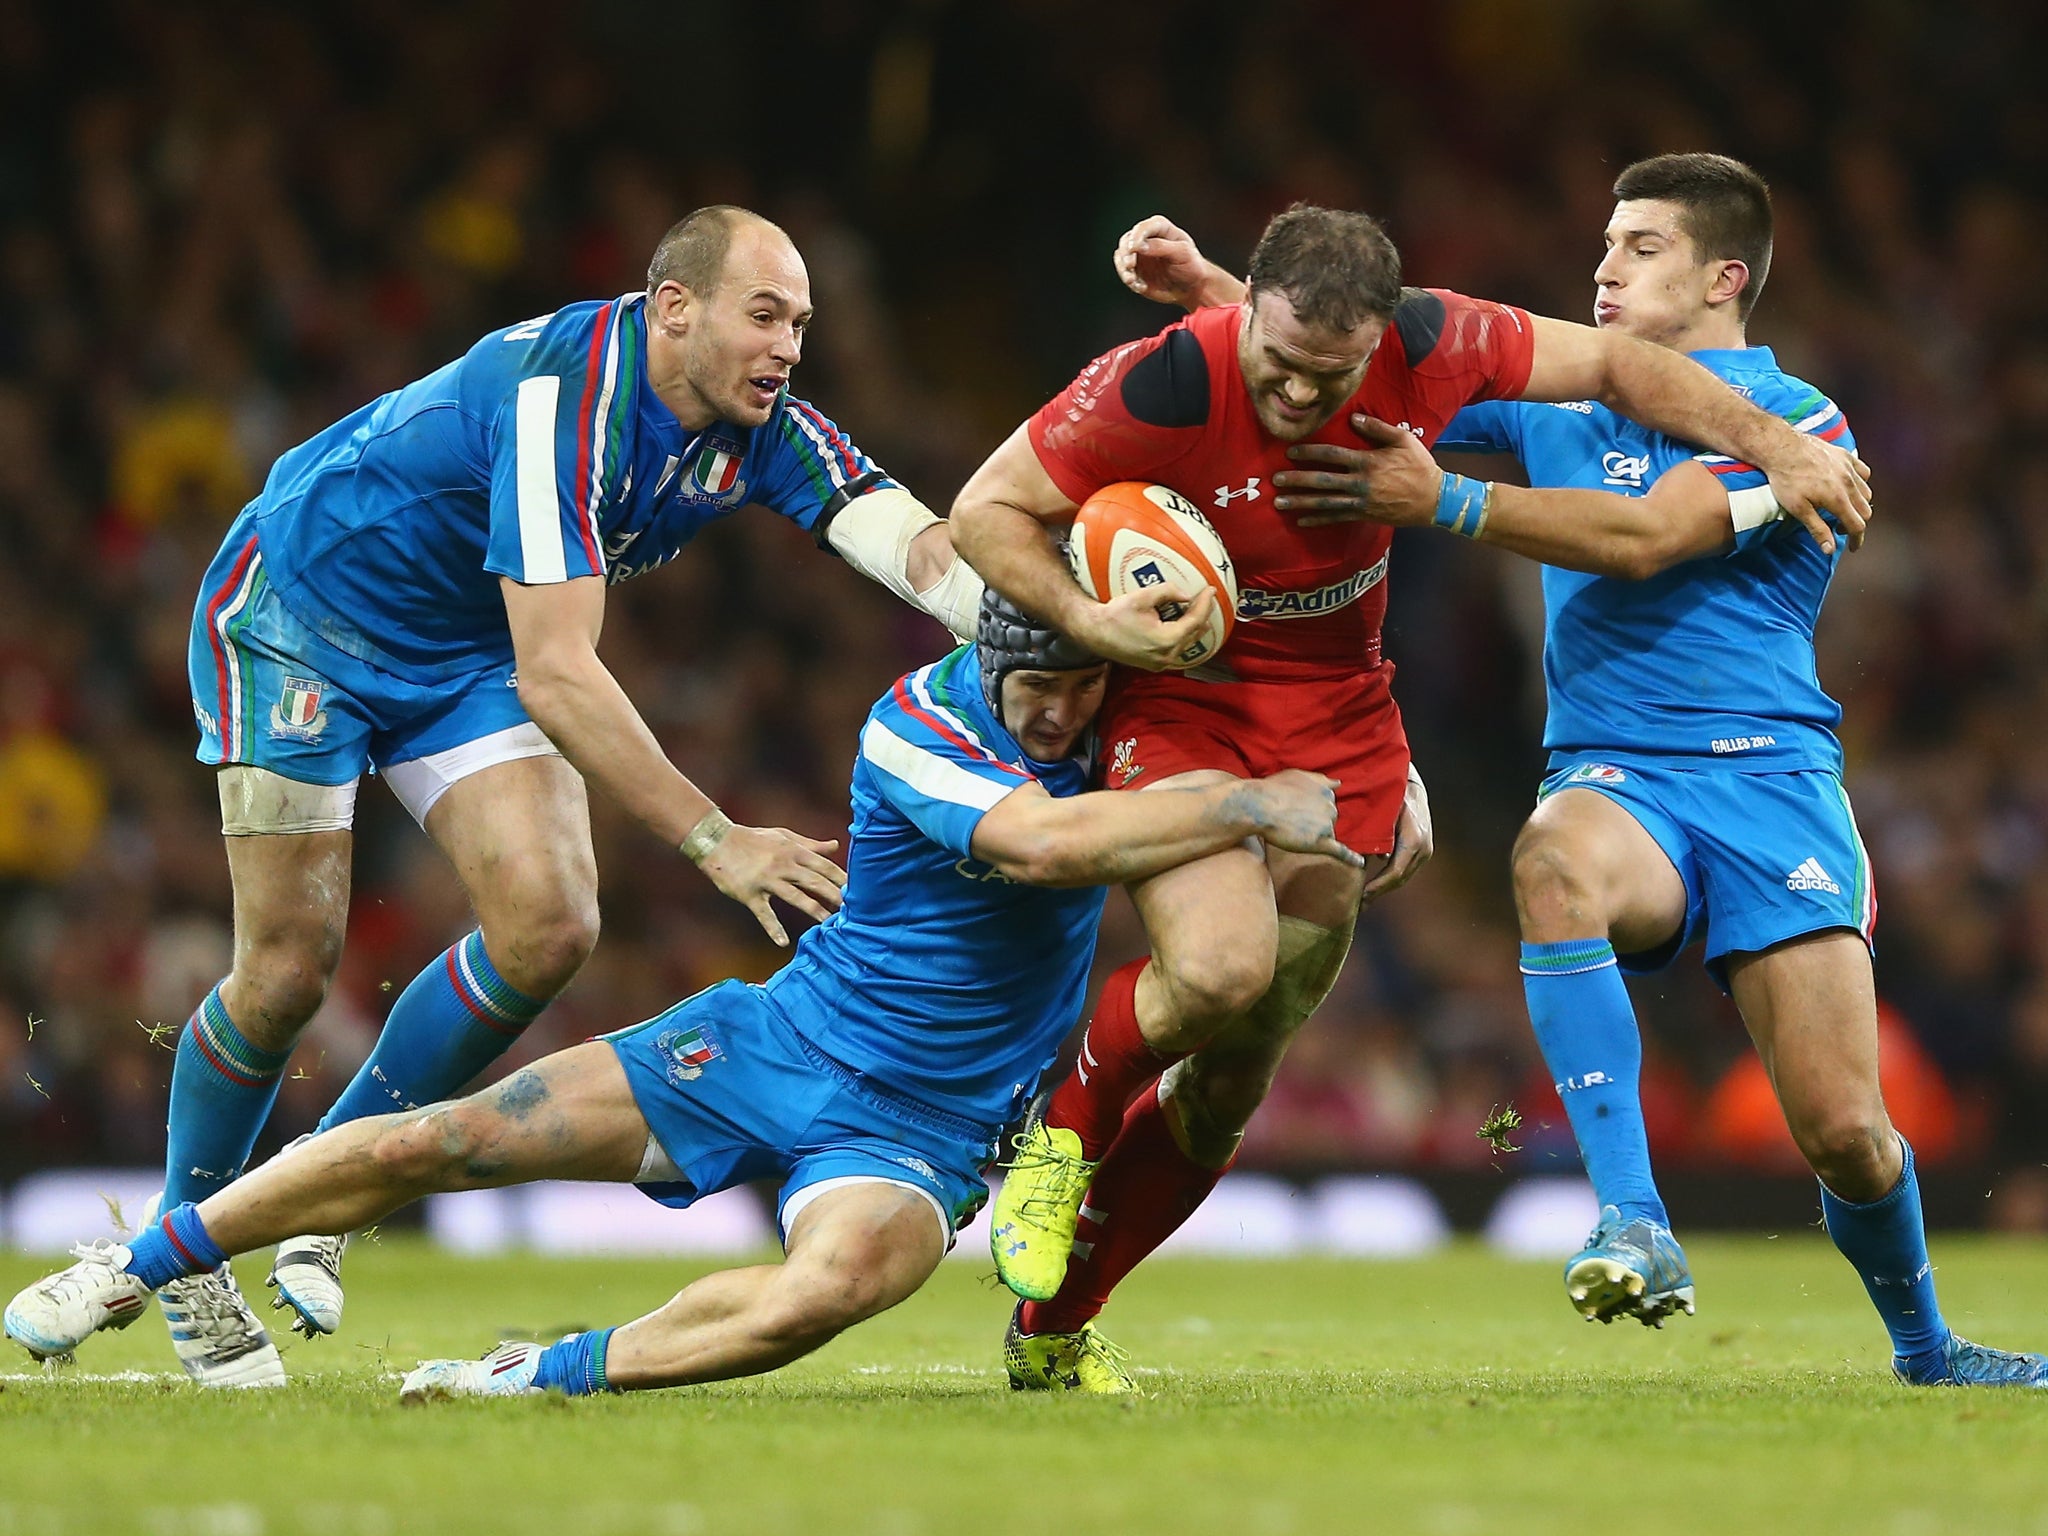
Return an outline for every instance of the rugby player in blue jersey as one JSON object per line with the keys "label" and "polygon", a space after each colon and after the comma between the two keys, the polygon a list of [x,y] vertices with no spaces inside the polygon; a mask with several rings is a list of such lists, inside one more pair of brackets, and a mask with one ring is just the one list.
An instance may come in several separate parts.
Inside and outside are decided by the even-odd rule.
{"label": "rugby player in blue jersey", "polygon": [[[971,624],[980,583],[952,554],[947,529],[787,387],[812,314],[807,273],[787,235],[757,214],[725,206],[700,209],[669,230],[652,257],[645,291],[565,308],[488,335],[447,367],[368,404],[284,455],[228,533],[197,602],[189,662],[202,761],[216,766],[234,891],[234,965],[182,1030],[171,1089],[165,1209],[205,1197],[239,1175],[269,1112],[294,1041],[321,1002],[340,955],[349,898],[352,813],[361,775],[377,771],[453,862],[479,923],[399,994],[368,1061],[322,1125],[446,1099],[497,1058],[575,974],[597,939],[598,911],[585,785],[595,785],[753,913],[776,943],[787,943],[772,900],[821,919],[837,905],[842,875],[824,843],[782,829],[735,826],[670,761],[596,653],[608,585],[672,560],[705,524],[757,504],[793,520],[865,573],[958,628]],[[275,1350],[225,1271],[167,1289],[164,1310],[185,1367],[209,1384],[274,1385],[284,1378]],[[284,1244],[271,1278],[309,1335],[339,1326],[341,1237]]]}
{"label": "rugby player in blue jersey", "polygon": [[[786,1262],[706,1276],[641,1320],[542,1345],[507,1343],[479,1361],[431,1361],[405,1378],[404,1397],[622,1390],[708,1381],[775,1369],[912,1293],[987,1195],[981,1172],[1080,1013],[1107,884],[1138,879],[1247,841],[1362,863],[1336,839],[1334,780],[1295,771],[1210,787],[1136,795],[1087,790],[1107,664],[989,593],[980,606],[979,641],[899,680],[867,715],[852,779],[852,837],[843,905],[802,937],[790,962],[763,986],[724,982],[646,1022],[554,1055],[467,1100],[354,1121],[311,1138],[199,1202],[172,1207],[129,1245],[80,1245],[77,1264],[21,1292],[5,1310],[5,1331],[40,1357],[67,1352],[96,1330],[134,1322],[155,1290],[301,1230],[346,1233],[426,1193],[561,1178],[634,1182],[673,1206],[747,1180],[777,1179]],[[1019,1351],[1011,1370],[1017,1386],[1131,1390],[1118,1354],[1090,1328],[1052,1350]]]}
{"label": "rugby player in blue jersey", "polygon": [[[1840,550],[1834,530],[1811,522],[1809,538],[1784,520],[1756,470],[1637,427],[1596,402],[1547,405],[1506,402],[1467,407],[1438,440],[1439,449],[1515,454],[1536,490],[1446,475],[1405,431],[1360,418],[1368,449],[1305,449],[1282,504],[1314,518],[1438,525],[1544,562],[1549,767],[1513,858],[1528,1009],[1602,1208],[1598,1226],[1564,1270],[1568,1295],[1587,1320],[1633,1316],[1650,1325],[1695,1306],[1692,1276],[1652,1177],[1639,1096],[1641,1036],[1620,972],[1661,969],[1697,938],[1710,974],[1733,995],[1773,1082],[1794,1138],[1818,1177],[1827,1230],[1863,1280],[1891,1338],[1894,1373],[1907,1384],[2048,1386],[2048,1358],[1973,1345],[1947,1328],[1937,1303],[1911,1149],[1889,1121],[1880,1089],[1871,948],[1876,905],[1868,860],[1843,787],[1838,708],[1817,682],[1812,632]],[[1854,448],[1846,420],[1834,403],[1746,340],[1746,323],[1768,273],[1773,230],[1768,188],[1751,168],[1720,155],[1676,153],[1636,163],[1621,173],[1596,280],[1595,323],[1684,352],[1802,431]],[[1219,278],[1175,229],[1138,226],[1120,251],[1119,270],[1211,293]]]}

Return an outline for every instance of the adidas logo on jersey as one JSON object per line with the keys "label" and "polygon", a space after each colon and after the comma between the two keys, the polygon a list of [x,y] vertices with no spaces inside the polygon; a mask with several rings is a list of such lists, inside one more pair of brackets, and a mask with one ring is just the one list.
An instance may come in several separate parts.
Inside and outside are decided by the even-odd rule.
{"label": "adidas logo on jersey", "polygon": [[1840,896],[1841,888],[1813,858],[1809,858],[1786,877],[1786,889],[1793,891],[1823,891]]}

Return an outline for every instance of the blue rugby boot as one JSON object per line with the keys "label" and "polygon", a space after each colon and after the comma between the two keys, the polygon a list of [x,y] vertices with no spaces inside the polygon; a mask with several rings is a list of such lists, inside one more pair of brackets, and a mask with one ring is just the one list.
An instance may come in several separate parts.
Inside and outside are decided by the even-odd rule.
{"label": "blue rugby boot", "polygon": [[1647,1326],[1661,1327],[1665,1318],[1679,1311],[1694,1313],[1694,1283],[1682,1248],[1669,1230],[1644,1218],[1624,1222],[1617,1207],[1604,1205],[1584,1248],[1566,1264],[1564,1276],[1569,1298],[1587,1321],[1611,1322],[1621,1317],[1634,1317]]}
{"label": "blue rugby boot", "polygon": [[1893,1371],[1898,1381],[1910,1386],[1972,1386],[2048,1388],[2048,1358],[2040,1354],[1999,1350],[1976,1344],[1950,1333],[1940,1350],[1916,1357],[1893,1357]]}

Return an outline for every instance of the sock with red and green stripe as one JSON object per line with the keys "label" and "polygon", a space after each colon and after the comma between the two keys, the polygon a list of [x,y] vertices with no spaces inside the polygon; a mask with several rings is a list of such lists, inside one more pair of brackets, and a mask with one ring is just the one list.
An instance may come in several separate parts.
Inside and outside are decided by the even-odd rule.
{"label": "sock with red and green stripe", "polygon": [[213,1241],[201,1221],[196,1206],[187,1202],[167,1211],[129,1245],[130,1258],[125,1271],[154,1290],[174,1280],[219,1268],[229,1257]]}
{"label": "sock with red and green stripe", "polygon": [[453,1096],[508,1049],[550,1000],[526,996],[506,982],[491,962],[481,930],[475,930],[436,959],[411,982],[393,1006],[371,1056],[318,1125],[321,1131],[368,1116],[411,1109]]}
{"label": "sock with red and green stripe", "polygon": [[274,1102],[291,1052],[266,1050],[245,1038],[230,1018],[217,984],[195,1011],[181,1035],[174,1064],[169,1106],[167,1161],[163,1203],[168,1207],[199,1201],[227,1185],[241,1174]]}

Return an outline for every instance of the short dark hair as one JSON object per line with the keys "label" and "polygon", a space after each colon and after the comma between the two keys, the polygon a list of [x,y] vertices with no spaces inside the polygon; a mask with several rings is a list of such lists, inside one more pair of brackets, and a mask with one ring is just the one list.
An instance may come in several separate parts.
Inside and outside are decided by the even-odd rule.
{"label": "short dark hair", "polygon": [[1401,265],[1398,251],[1379,222],[1366,214],[1297,203],[1270,220],[1253,251],[1249,266],[1248,298],[1270,290],[1284,293],[1302,323],[1341,334],[1351,331],[1370,318],[1390,319],[1401,297]]}
{"label": "short dark hair", "polygon": [[709,295],[718,287],[734,232],[747,220],[774,225],[752,211],[736,205],[719,204],[700,207],[673,225],[662,237],[649,263],[646,289],[651,295],[664,281],[674,281],[698,295]]}
{"label": "short dark hair", "polygon": [[1669,201],[1682,207],[1684,228],[1702,260],[1739,260],[1747,266],[1750,280],[1737,298],[1738,316],[1746,322],[1769,274],[1773,243],[1773,217],[1768,183],[1753,168],[1733,158],[1711,153],[1674,153],[1638,161],[1624,169],[1613,184],[1613,195],[1620,201],[1648,200]]}

